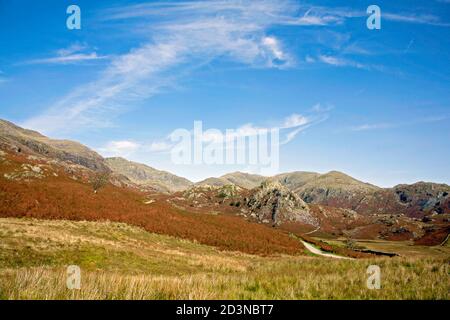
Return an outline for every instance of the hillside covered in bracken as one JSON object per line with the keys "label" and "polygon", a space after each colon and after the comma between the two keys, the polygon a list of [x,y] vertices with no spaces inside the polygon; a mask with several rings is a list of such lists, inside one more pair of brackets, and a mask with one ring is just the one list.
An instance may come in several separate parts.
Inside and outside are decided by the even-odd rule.
{"label": "hillside covered in bracken", "polygon": [[245,221],[237,217],[229,216],[205,215],[177,209],[166,202],[166,198],[162,195],[150,199],[145,193],[130,188],[117,186],[108,183],[95,193],[91,180],[95,178],[94,173],[87,171],[77,171],[69,167],[52,164],[43,159],[37,159],[21,153],[10,154],[3,151],[0,160],[0,217],[28,217],[50,219],[57,219],[123,222],[142,227],[147,231],[174,236],[214,246],[222,249],[261,254],[301,254],[303,249],[299,242],[289,237],[287,233]]}
{"label": "hillside covered in bracken", "polygon": [[30,217],[47,219],[94,220],[107,220],[127,223],[143,227],[148,231],[193,240],[223,249],[262,254],[298,254],[303,252],[303,245],[291,237],[294,233],[328,238],[377,239],[392,241],[413,241],[417,244],[437,245],[443,242],[449,233],[450,200],[450,187],[444,184],[420,183],[385,189],[360,181],[337,171],[321,174],[309,172],[293,172],[270,177],[234,172],[218,178],[210,178],[195,184],[181,177],[121,158],[104,158],[94,151],[76,142],[50,139],[37,132],[24,129],[6,121],[0,121],[0,215],[4,217]]}

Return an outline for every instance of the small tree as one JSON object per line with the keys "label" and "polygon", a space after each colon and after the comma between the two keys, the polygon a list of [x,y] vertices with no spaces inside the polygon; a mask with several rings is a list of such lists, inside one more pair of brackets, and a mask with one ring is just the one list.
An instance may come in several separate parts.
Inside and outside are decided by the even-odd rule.
{"label": "small tree", "polygon": [[355,240],[350,237],[347,237],[344,242],[347,249],[353,250],[357,249],[357,244]]}
{"label": "small tree", "polygon": [[107,184],[109,180],[109,173],[103,172],[99,173],[97,173],[93,178],[91,183],[95,194],[102,188],[107,185]]}

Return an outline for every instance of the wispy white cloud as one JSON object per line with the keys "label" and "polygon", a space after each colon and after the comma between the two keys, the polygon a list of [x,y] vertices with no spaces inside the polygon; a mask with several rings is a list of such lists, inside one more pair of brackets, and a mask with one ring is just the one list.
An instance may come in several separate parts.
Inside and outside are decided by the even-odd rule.
{"label": "wispy white cloud", "polygon": [[108,57],[104,56],[98,56],[96,52],[92,52],[92,53],[85,54],[83,53],[67,55],[68,56],[60,56],[48,58],[31,60],[28,61],[27,64],[64,64],[80,62],[87,61],[103,59],[105,59]]}
{"label": "wispy white cloud", "polygon": [[320,61],[325,63],[328,64],[336,66],[342,66],[347,64],[343,59],[331,56],[321,55],[318,57]]}
{"label": "wispy white cloud", "polygon": [[293,140],[300,133],[304,131],[314,125],[316,125],[328,119],[329,116],[328,111],[332,109],[321,108],[319,103],[311,109],[314,112],[308,116],[298,115],[300,114],[294,114],[286,118],[284,122],[284,125],[280,127],[281,130],[288,129],[283,140],[280,142],[282,146],[283,145],[287,144]]}
{"label": "wispy white cloud", "polygon": [[73,44],[67,48],[64,48],[56,51],[56,55],[55,56],[25,61],[24,64],[67,64],[88,61],[105,59],[109,58],[106,56],[102,56],[97,54],[97,52],[90,50],[87,45],[77,43]]}
{"label": "wispy white cloud", "polygon": [[160,141],[162,142],[153,142],[150,144],[149,151],[154,152],[163,152],[168,151],[173,147],[172,144],[169,143],[165,141]]}
{"label": "wispy white cloud", "polygon": [[325,105],[318,103],[311,108],[311,111],[316,113],[319,114],[325,114],[329,112],[334,109],[334,105],[328,104]]}
{"label": "wispy white cloud", "polygon": [[271,66],[276,65],[279,63],[284,64],[286,67],[288,63],[292,63],[293,59],[286,54],[282,49],[280,43],[280,42],[276,37],[272,36],[266,36],[268,37],[263,37],[262,41],[262,45],[266,47],[273,58],[268,59],[268,62]]}
{"label": "wispy white cloud", "polygon": [[316,61],[317,60],[313,57],[309,55],[308,54],[305,58],[305,62],[308,63],[315,63]]}
{"label": "wispy white cloud", "polygon": [[[305,12],[301,17],[292,21],[288,20],[290,24],[320,26],[341,24],[345,22],[346,20],[356,18],[364,18],[368,16],[365,10],[356,10],[346,7],[337,7],[311,6],[303,5],[302,7]],[[398,13],[394,12],[385,12],[381,7],[381,19],[384,20],[406,23],[419,24],[423,24],[446,27],[450,27],[450,24],[442,20],[442,18],[433,14],[418,14],[410,12],[402,12]],[[444,2],[450,0],[440,0]]]}
{"label": "wispy white cloud", "polygon": [[[126,20],[127,23],[116,24],[132,32],[138,24],[140,29],[148,30],[141,46],[130,49],[126,54],[108,57],[108,66],[92,82],[80,85],[40,114],[27,120],[23,125],[53,135],[64,134],[68,131],[109,126],[114,116],[126,111],[128,106],[134,101],[148,98],[177,83],[177,76],[169,72],[175,68],[192,69],[194,65],[219,58],[226,59],[255,68],[287,68],[295,65],[295,59],[281,39],[274,35],[267,34],[275,25],[297,25],[303,27],[339,24],[349,19],[367,16],[365,12],[354,11],[347,8],[332,8],[302,5],[297,2],[286,0],[269,0],[263,1],[239,0],[217,1],[152,2],[122,7],[115,7],[102,12],[103,19],[110,21]],[[102,59],[107,58],[82,45],[74,45],[73,47],[57,51],[55,56],[29,61],[29,63],[70,63]],[[307,63],[319,62],[334,66],[351,67],[362,69],[376,69],[376,67],[363,64],[347,58],[336,55],[307,56]],[[444,25],[438,17],[430,15],[415,16],[415,15],[387,13],[382,12],[382,19],[411,23],[427,23],[437,25]]]}
{"label": "wispy white cloud", "polygon": [[[268,133],[272,130],[278,130],[281,138],[280,144],[284,145],[290,142],[301,132],[312,126],[328,119],[329,113],[331,107],[323,107],[319,104],[316,104],[308,115],[304,115],[296,113],[290,115],[281,120],[276,121],[279,122],[272,126],[259,126],[252,123],[247,123],[235,128],[228,128],[231,129],[225,136],[225,132],[219,132],[215,130],[205,130],[200,137],[196,137],[202,140],[203,143],[217,143],[221,144],[227,141],[233,141],[242,137],[249,137],[258,135],[262,133]],[[175,145],[172,141],[171,137],[177,132],[175,130],[163,139],[152,142],[147,150],[153,152],[169,152]]]}
{"label": "wispy white cloud", "polygon": [[302,126],[307,124],[310,122],[308,118],[305,116],[298,114],[294,113],[286,118],[285,119],[283,124],[281,128],[290,128]]}
{"label": "wispy white cloud", "polygon": [[77,43],[72,43],[69,47],[60,49],[55,52],[60,56],[66,56],[89,49],[89,47],[87,44],[83,43],[75,42]]}
{"label": "wispy white cloud", "polygon": [[119,156],[126,157],[133,153],[137,151],[142,146],[138,143],[133,141],[127,140],[121,140],[119,141],[112,141],[108,142],[106,146],[99,148],[98,150],[104,157]]}
{"label": "wispy white cloud", "polygon": [[319,7],[311,7],[306,10],[302,16],[293,20],[288,20],[288,24],[303,26],[324,26],[329,25],[340,24],[344,22],[345,16],[329,11],[328,12]]}
{"label": "wispy white cloud", "polygon": [[[130,50],[127,54],[111,58],[110,64],[95,81],[76,88],[42,114],[28,120],[23,125],[43,132],[52,134],[89,127],[100,127],[110,125],[110,117],[125,109],[125,105],[134,100],[148,98],[174,83],[174,76],[168,76],[165,72],[175,67],[194,61],[206,61],[219,57],[224,57],[251,67],[282,68],[292,65],[291,57],[284,49],[278,38],[264,34],[268,28],[281,22],[279,17],[292,14],[292,4],[287,1],[266,1],[260,2],[233,0],[234,1],[178,2],[150,3],[111,9],[105,12],[109,19],[121,19],[144,18],[143,23],[155,31],[153,38],[141,46]],[[154,20],[145,18],[164,11],[161,19]],[[74,53],[62,52],[60,60],[68,59]]]}
{"label": "wispy white cloud", "polygon": [[374,124],[364,124],[356,126],[351,127],[351,131],[363,131],[380,129],[384,129],[393,127],[393,124],[387,123],[376,123]]}
{"label": "wispy white cloud", "polygon": [[447,120],[449,116],[430,116],[432,117],[427,117],[420,119],[413,120],[404,122],[392,123],[387,122],[379,123],[374,123],[370,124],[368,123],[360,125],[350,127],[349,130],[358,132],[359,131],[365,131],[385,129],[396,128],[407,126],[429,123],[437,122]]}
{"label": "wispy white cloud", "polygon": [[324,55],[318,55],[318,60],[323,63],[330,65],[341,67],[347,66],[356,68],[361,69],[370,69],[370,67],[364,64],[348,59],[334,56]]}
{"label": "wispy white cloud", "polygon": [[419,24],[433,25],[438,26],[446,27],[450,27],[450,23],[443,22],[438,16],[430,14],[421,14],[421,15],[406,13],[382,13],[382,19],[399,22]]}
{"label": "wispy white cloud", "polygon": [[[236,139],[244,137],[249,137],[265,133],[269,134],[274,129],[279,131],[280,135],[280,145],[284,145],[290,142],[301,132],[328,119],[329,111],[333,108],[330,106],[323,106],[320,104],[316,104],[310,110],[306,116],[298,113],[294,113],[284,118],[279,120],[272,126],[262,126],[251,123],[247,123],[234,128],[227,132],[223,131],[211,130],[204,128],[201,136],[196,138],[201,140],[203,144],[213,144],[217,143],[222,144],[228,141],[236,141]],[[152,154],[168,154],[176,145],[171,138],[178,130],[174,130],[162,139],[151,141],[153,142],[136,141],[128,139],[109,141],[103,146],[96,149],[100,154],[106,157],[111,157],[116,156],[145,158]],[[189,130],[193,136],[193,131]]]}

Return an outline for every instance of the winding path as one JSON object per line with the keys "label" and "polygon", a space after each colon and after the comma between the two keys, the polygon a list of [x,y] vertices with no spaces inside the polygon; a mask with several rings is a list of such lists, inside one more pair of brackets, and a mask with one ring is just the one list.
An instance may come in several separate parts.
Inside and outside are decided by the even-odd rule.
{"label": "winding path", "polygon": [[305,248],[314,254],[326,257],[338,259],[342,259],[353,260],[353,258],[341,256],[329,253],[326,253],[315,247],[309,243],[305,242],[306,241],[301,240],[302,244],[306,247]]}
{"label": "winding path", "polygon": [[320,229],[320,225],[315,229],[306,233],[304,233],[304,235],[308,235],[313,233],[319,230]]}

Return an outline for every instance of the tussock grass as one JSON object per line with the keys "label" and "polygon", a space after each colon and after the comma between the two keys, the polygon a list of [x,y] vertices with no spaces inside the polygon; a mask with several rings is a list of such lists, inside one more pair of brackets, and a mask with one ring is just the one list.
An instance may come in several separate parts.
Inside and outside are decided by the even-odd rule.
{"label": "tussock grass", "polygon": [[[86,271],[82,273],[81,290],[70,290],[66,288],[66,272],[61,268],[52,269],[40,267],[34,268],[5,270],[1,272],[0,289],[0,297],[7,299],[445,299],[449,298],[448,268],[438,261],[394,259],[390,260],[383,259],[375,261],[349,261],[345,262],[315,258],[301,258],[294,260],[283,260],[277,263],[262,264],[252,272],[188,274],[180,276],[169,276],[145,274],[141,275],[130,275],[112,272]],[[366,267],[372,263],[380,265],[382,272],[382,288],[378,290],[369,290],[366,286]]]}
{"label": "tussock grass", "polygon": [[223,272],[244,271],[253,264],[248,257],[254,257],[255,261],[262,258],[237,252],[224,252],[212,247],[173,237],[149,233],[142,229],[121,223],[54,220],[20,219],[11,218],[0,218],[0,268],[13,268],[46,266],[77,265],[86,270],[118,271],[130,274],[138,274],[145,273],[171,275],[202,272]]}
{"label": "tussock grass", "polygon": [[[141,229],[118,223],[106,223],[15,219],[0,219],[0,298],[5,299],[449,299],[449,255],[416,258],[412,257],[347,260],[339,260],[317,257],[280,255],[267,257],[221,251],[211,247],[171,237],[148,233]],[[80,291],[66,289],[66,267],[70,264],[78,264],[82,270]],[[381,271],[381,290],[370,290],[366,287],[367,267],[372,264],[380,265]]]}

